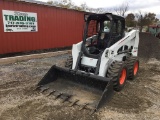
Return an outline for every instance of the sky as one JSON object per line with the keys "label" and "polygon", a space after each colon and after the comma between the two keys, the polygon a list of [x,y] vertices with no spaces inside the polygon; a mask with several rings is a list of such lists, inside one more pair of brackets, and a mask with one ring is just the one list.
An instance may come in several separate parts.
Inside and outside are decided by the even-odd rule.
{"label": "sky", "polygon": [[[160,20],[160,0],[70,0],[73,2],[77,5],[79,5],[83,3],[84,3],[88,4],[86,5],[92,8],[100,8],[111,9],[115,7],[119,6],[123,3],[128,3],[129,5],[129,9],[128,13],[132,12],[135,13],[140,11],[145,13],[146,12],[152,12],[156,14],[157,14],[157,18],[159,18]],[[49,0],[37,0],[40,1],[46,2]]]}

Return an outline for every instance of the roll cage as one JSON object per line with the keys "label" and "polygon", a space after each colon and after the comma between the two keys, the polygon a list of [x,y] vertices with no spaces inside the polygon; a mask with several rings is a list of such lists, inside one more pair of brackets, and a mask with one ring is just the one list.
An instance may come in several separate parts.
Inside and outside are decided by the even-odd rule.
{"label": "roll cage", "polygon": [[125,20],[123,17],[111,14],[112,13],[107,13],[103,14],[85,14],[84,19],[86,24],[85,26],[83,39],[82,50],[85,55],[89,57],[95,58],[99,58],[99,57],[103,51],[107,48],[108,48],[118,41],[124,37],[125,24]]}

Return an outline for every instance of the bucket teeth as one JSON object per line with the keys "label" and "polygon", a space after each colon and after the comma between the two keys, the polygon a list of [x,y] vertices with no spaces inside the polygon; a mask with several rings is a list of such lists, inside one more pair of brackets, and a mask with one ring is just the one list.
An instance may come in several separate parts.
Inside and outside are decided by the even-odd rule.
{"label": "bucket teeth", "polygon": [[34,89],[34,91],[39,89],[44,86],[42,85],[38,86]]}
{"label": "bucket teeth", "polygon": [[78,101],[79,103],[79,100],[75,100],[71,105],[68,105],[71,107],[77,104]]}
{"label": "bucket teeth", "polygon": [[97,110],[95,107],[93,110],[92,108],[90,115],[93,115]]}
{"label": "bucket teeth", "polygon": [[56,90],[54,90],[50,92],[47,96],[49,96],[56,92]]}
{"label": "bucket teeth", "polygon": [[42,93],[48,90],[50,88],[48,87],[43,89],[40,91]]}
{"label": "bucket teeth", "polygon": [[86,105],[89,105],[89,103],[87,103],[83,105],[82,108],[78,109],[80,110],[84,109],[88,106]]}
{"label": "bucket teeth", "polygon": [[55,97],[55,101],[57,99],[62,95],[64,94],[62,93],[60,93]]}
{"label": "bucket teeth", "polygon": [[73,95],[70,95],[66,96],[66,97],[63,101],[62,103],[64,103],[64,102],[69,100],[72,96]]}

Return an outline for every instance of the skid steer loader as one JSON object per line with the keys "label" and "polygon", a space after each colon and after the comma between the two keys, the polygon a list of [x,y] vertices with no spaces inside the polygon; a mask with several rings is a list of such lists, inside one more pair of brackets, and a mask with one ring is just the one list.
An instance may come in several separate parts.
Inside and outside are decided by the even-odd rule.
{"label": "skid steer loader", "polygon": [[134,79],[137,75],[139,67],[139,61],[137,56],[138,52],[139,36],[139,30],[133,30],[129,33],[125,33],[125,18],[109,13],[104,14],[85,14],[84,19],[86,24],[84,30],[83,41],[73,45],[72,50],[72,56],[67,59],[66,63],[65,68],[63,68],[53,65],[50,69],[38,84],[36,89],[47,94],[47,96],[54,95],[54,99],[60,99],[64,102],[69,102],[71,106],[77,105],[81,107],[81,109],[91,109],[95,112],[97,110],[109,101],[112,96],[114,91],[121,91],[124,86],[127,79]]}

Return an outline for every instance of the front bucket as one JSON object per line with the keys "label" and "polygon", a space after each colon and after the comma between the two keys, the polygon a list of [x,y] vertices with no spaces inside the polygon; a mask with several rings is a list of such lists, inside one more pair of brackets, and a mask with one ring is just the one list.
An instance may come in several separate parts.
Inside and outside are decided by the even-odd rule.
{"label": "front bucket", "polygon": [[112,80],[102,77],[87,73],[80,71],[75,71],[65,68],[61,68],[56,66],[52,66],[51,68],[38,84],[38,86],[37,88],[41,90],[41,92],[47,91],[49,96],[50,95],[53,94],[55,97],[55,99],[60,98],[62,98],[64,102],[67,101],[71,102],[71,106],[74,105],[78,105],[83,107],[81,108],[90,108],[96,110],[103,106],[103,104],[107,102],[111,97],[113,93],[113,89]]}

